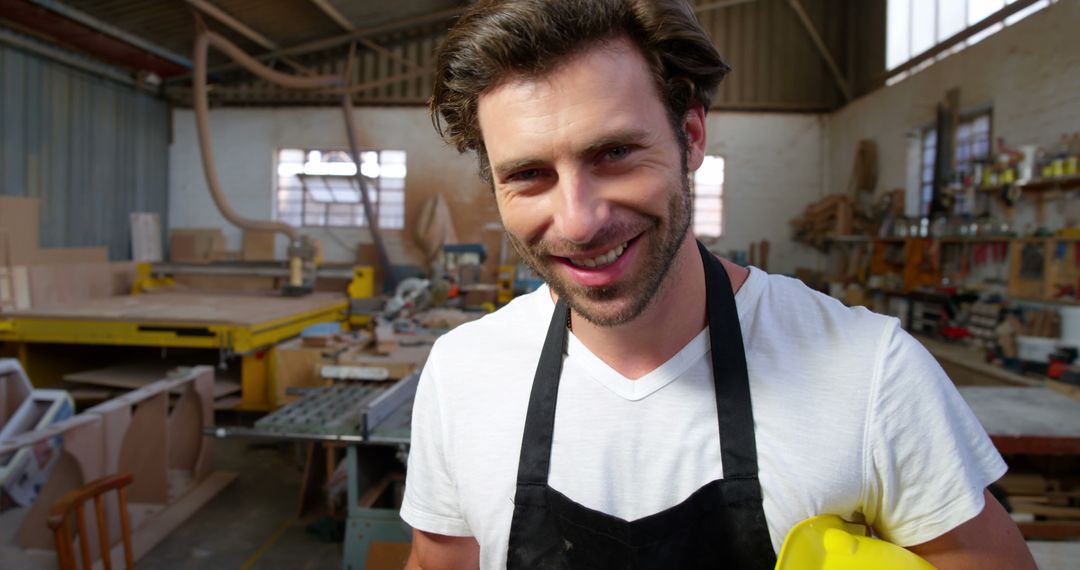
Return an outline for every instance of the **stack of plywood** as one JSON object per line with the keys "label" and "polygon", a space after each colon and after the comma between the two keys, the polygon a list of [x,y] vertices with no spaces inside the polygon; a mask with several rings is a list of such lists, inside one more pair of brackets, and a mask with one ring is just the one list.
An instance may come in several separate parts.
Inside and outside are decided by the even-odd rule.
{"label": "stack of plywood", "polygon": [[127,293],[134,276],[134,265],[126,262],[109,263],[107,249],[103,247],[75,248],[39,248],[39,200],[35,198],[13,197],[0,197],[0,313],[61,304]]}

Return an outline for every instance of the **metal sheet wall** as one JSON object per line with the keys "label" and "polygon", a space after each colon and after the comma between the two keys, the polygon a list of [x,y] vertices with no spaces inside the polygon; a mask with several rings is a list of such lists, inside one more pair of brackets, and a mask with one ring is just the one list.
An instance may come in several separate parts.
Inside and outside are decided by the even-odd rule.
{"label": "metal sheet wall", "polygon": [[158,212],[163,222],[167,219],[169,110],[166,102],[138,90],[0,43],[0,194],[41,198],[41,247],[108,246],[111,259],[131,259],[129,213],[133,211]]}

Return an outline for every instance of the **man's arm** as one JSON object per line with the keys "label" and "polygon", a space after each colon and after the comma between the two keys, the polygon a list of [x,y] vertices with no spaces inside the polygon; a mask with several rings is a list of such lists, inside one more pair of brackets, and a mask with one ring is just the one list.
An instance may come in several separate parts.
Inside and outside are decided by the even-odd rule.
{"label": "man's arm", "polygon": [[1035,570],[1036,566],[1031,554],[1018,528],[997,500],[989,492],[984,491],[985,505],[980,514],[938,538],[908,548],[940,570]]}
{"label": "man's arm", "polygon": [[479,568],[479,545],[474,537],[456,537],[424,532],[414,529],[412,546],[409,558],[405,570],[471,570]]}

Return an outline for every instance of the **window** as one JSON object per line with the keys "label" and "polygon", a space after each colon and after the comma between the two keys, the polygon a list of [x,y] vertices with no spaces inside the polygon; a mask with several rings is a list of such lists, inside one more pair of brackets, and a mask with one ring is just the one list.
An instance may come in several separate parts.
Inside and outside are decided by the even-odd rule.
{"label": "window", "polygon": [[725,169],[725,162],[723,158],[718,156],[705,156],[701,167],[694,173],[692,185],[693,203],[693,222],[695,235],[701,237],[720,237],[722,233],[723,193]]}
{"label": "window", "polygon": [[[300,227],[362,227],[368,225],[356,175],[356,166],[347,152],[341,150],[281,149],[278,154],[275,219]],[[404,225],[404,187],[406,172],[406,152],[396,150],[382,150],[360,152],[360,172],[367,180],[371,205],[375,211],[377,222],[382,229],[402,229]]]}
{"label": "window", "polygon": [[937,129],[932,127],[926,129],[922,132],[921,145],[920,192],[920,216],[929,216],[934,190],[934,179],[935,159],[937,143]]}
{"label": "window", "polygon": [[[976,163],[989,160],[991,156],[991,111],[987,110],[960,116],[956,130],[953,159],[953,168],[950,180],[962,187],[978,185],[979,181],[973,179]],[[928,215],[933,193],[934,164],[937,142],[937,130],[930,126],[922,132],[920,178],[921,216]],[[955,201],[954,207],[955,213],[970,213],[975,204],[967,204],[964,193],[954,194]]]}
{"label": "window", "polygon": [[[994,14],[1017,0],[887,0],[886,67],[889,71],[898,67],[956,34]],[[891,77],[888,84],[894,83],[965,47],[976,43],[998,31],[1059,0],[1040,0],[996,23],[915,67]]]}
{"label": "window", "polygon": [[957,127],[954,161],[954,179],[960,182],[965,186],[978,185],[979,181],[972,180],[975,171],[974,165],[978,162],[988,160],[991,154],[991,114],[988,110],[977,114],[961,118]]}

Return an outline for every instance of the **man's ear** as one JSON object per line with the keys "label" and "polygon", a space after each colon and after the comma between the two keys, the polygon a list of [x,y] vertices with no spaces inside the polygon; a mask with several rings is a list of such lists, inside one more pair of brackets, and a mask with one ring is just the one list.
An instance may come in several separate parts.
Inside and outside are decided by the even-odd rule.
{"label": "man's ear", "polygon": [[683,128],[687,141],[687,167],[690,172],[696,171],[702,163],[705,153],[706,139],[705,112],[701,104],[695,104],[688,110],[684,119]]}

